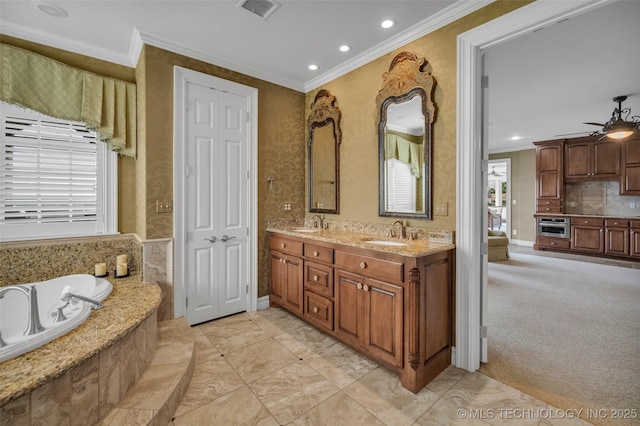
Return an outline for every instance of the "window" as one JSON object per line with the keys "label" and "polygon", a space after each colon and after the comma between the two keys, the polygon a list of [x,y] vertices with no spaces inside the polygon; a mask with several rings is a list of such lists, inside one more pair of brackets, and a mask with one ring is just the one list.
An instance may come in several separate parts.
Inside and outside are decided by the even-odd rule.
{"label": "window", "polygon": [[105,144],[97,140],[95,132],[88,130],[83,123],[69,121],[48,117],[37,112],[12,105],[2,103],[0,178],[0,239],[4,241],[116,233],[117,229],[117,155],[109,150]]}
{"label": "window", "polygon": [[387,198],[386,201],[386,210],[393,212],[407,212],[411,213],[416,211],[416,177],[412,174],[410,165],[395,159],[385,160],[386,172],[385,180],[387,187],[385,193]]}

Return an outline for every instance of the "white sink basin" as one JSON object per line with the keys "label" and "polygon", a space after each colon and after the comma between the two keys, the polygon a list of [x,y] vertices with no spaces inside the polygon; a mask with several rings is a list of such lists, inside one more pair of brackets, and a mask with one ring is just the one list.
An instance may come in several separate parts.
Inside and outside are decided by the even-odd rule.
{"label": "white sink basin", "polygon": [[313,228],[295,228],[290,231],[296,232],[307,233],[315,233],[319,231],[319,229]]}
{"label": "white sink basin", "polygon": [[405,246],[409,245],[407,243],[395,241],[385,240],[364,240],[365,243],[384,246],[393,246],[398,247]]}

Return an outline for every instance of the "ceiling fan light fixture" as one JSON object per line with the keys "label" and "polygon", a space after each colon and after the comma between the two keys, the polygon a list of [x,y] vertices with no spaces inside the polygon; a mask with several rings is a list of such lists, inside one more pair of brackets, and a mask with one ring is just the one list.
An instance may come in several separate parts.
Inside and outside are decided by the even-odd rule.
{"label": "ceiling fan light fixture", "polygon": [[628,98],[625,96],[619,96],[612,99],[618,103],[618,107],[614,109],[611,119],[604,125],[602,131],[606,137],[617,140],[624,139],[630,136],[636,131],[640,130],[640,117],[635,116],[631,117],[631,120],[627,120],[631,112],[629,108],[622,109],[621,103]]}

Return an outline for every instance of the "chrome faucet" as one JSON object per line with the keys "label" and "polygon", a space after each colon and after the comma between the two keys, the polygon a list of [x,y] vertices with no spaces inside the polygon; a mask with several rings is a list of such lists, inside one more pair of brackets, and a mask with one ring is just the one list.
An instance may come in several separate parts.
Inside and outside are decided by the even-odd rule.
{"label": "chrome faucet", "polygon": [[28,288],[20,285],[14,285],[0,288],[0,299],[4,298],[6,293],[13,290],[21,292],[26,296],[29,304],[29,318],[27,328],[23,334],[26,335],[34,335],[46,329],[41,324],[38,309],[38,302],[36,286],[34,285]]}
{"label": "chrome faucet", "polygon": [[322,216],[318,215],[313,215],[312,218],[312,226],[315,228],[323,229],[324,223],[324,219]]}
{"label": "chrome faucet", "polygon": [[405,238],[405,232],[404,223],[399,220],[395,220],[391,225],[390,233],[393,238],[394,234],[394,228],[396,224],[400,224],[400,232],[394,235],[401,239]]}
{"label": "chrome faucet", "polygon": [[71,302],[72,304],[76,304],[77,300],[81,300],[85,302],[89,303],[93,305],[92,309],[96,310],[101,308],[104,306],[100,302],[82,295],[75,294],[68,292],[62,295],[61,300],[65,302]]}

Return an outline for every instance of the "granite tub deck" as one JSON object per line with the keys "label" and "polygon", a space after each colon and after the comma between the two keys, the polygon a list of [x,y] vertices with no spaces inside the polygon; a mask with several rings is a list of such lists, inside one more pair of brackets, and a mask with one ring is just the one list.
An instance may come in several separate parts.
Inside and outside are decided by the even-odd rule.
{"label": "granite tub deck", "polygon": [[[410,257],[419,257],[455,249],[455,244],[443,241],[435,241],[432,239],[420,239],[412,240],[406,239],[388,238],[375,234],[342,230],[325,229],[308,232],[306,227],[304,232],[294,230],[300,227],[273,227],[266,230],[269,232],[273,232],[306,239],[341,244],[349,246],[390,253]],[[393,243],[403,243],[399,246],[393,245],[381,245],[368,242],[373,240],[378,241],[389,241]]]}
{"label": "granite tub deck", "polygon": [[103,309],[92,311],[91,316],[82,324],[67,334],[31,352],[0,363],[0,424],[16,424],[11,419],[29,417],[33,423],[36,418],[54,424],[59,420],[67,419],[72,424],[93,424],[108,414],[115,405],[136,382],[150,364],[155,351],[157,331],[156,313],[161,300],[161,290],[156,284],[141,283],[138,277],[108,280],[113,284],[113,292],[103,303]]}

